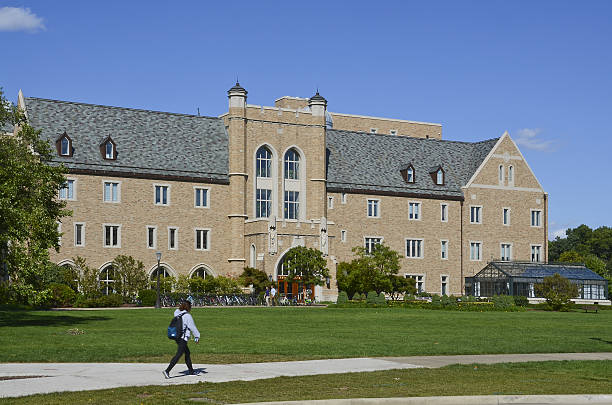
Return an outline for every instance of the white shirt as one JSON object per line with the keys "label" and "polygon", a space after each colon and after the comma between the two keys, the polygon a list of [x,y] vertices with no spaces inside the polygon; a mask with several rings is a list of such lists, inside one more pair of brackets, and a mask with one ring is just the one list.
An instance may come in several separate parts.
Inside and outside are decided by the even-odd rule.
{"label": "white shirt", "polygon": [[276,290],[273,286],[272,289],[271,288],[270,293],[271,297],[275,297],[276,294]]}
{"label": "white shirt", "polygon": [[185,342],[189,340],[191,332],[193,333],[195,338],[200,339],[200,334],[191,315],[188,311],[180,311],[178,308],[174,313],[175,317],[183,313],[182,320],[183,323],[184,337]]}

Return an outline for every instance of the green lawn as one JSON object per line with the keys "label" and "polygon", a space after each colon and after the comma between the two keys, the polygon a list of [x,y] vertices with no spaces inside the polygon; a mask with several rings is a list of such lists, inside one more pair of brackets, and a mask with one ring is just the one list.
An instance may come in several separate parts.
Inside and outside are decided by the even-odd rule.
{"label": "green lawn", "polygon": [[245,402],[342,398],[468,395],[603,394],[612,394],[612,361],[564,361],[486,365],[458,365],[435,369],[417,369],[295,377],[287,377],[246,382],[242,381],[223,383],[202,383],[190,385],[136,387],[69,393],[38,395],[21,398],[3,399],[3,404],[20,405],[38,404],[61,405],[68,403],[106,404],[195,404],[189,398],[205,399],[205,403],[219,404]]}
{"label": "green lawn", "polygon": [[[440,311],[394,308],[372,309],[302,308],[209,308],[192,310],[195,320],[203,335],[201,345],[190,345],[195,363],[221,363],[346,357],[505,353],[570,352],[597,352],[612,351],[612,311],[601,311],[597,314],[577,312],[561,313],[532,311],[522,312],[472,312]],[[0,348],[0,362],[167,362],[177,346],[164,336],[174,309],[140,309],[135,310],[67,311],[0,311]],[[85,334],[71,335],[66,332],[73,327],[83,330]]]}

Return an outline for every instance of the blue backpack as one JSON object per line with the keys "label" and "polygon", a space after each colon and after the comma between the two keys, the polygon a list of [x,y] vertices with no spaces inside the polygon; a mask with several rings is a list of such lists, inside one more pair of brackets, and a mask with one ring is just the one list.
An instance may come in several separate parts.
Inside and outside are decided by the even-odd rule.
{"label": "blue backpack", "polygon": [[174,317],[173,317],[167,330],[167,337],[172,340],[178,340],[182,338],[184,334],[182,316],[186,313],[183,313]]}

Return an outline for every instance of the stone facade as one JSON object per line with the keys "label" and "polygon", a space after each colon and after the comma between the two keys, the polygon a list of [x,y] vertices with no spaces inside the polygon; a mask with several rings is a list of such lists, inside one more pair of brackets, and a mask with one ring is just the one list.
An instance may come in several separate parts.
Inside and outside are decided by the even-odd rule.
{"label": "stone facade", "polygon": [[[63,219],[61,226],[63,234],[60,253],[51,253],[53,261],[63,264],[78,256],[85,257],[90,265],[102,270],[119,254],[128,254],[142,261],[151,273],[156,267],[155,251],[162,251],[162,263],[171,275],[192,274],[197,269],[205,269],[208,274],[237,276],[245,266],[257,267],[278,280],[283,254],[292,247],[300,245],[324,250],[332,278],[329,286],[316,287],[317,299],[332,299],[336,296],[335,271],[338,262],[353,260],[351,249],[377,238],[401,254],[401,275],[418,278],[423,290],[434,293],[462,294],[465,277],[475,274],[491,259],[500,260],[502,244],[511,246],[508,252],[512,260],[533,260],[533,246],[540,247],[536,259],[547,260],[547,196],[508,133],[481,145],[442,141],[442,125],[326,112],[327,102],[317,94],[313,98],[281,97],[270,107],[247,104],[247,91],[237,84],[228,92],[229,110],[219,118],[207,118],[227,145],[220,159],[227,159],[227,173],[189,175],[189,161],[179,177],[133,164],[113,167],[114,162],[103,162],[108,169],[87,169],[93,158],[79,160],[77,148],[73,160],[67,163],[74,189],[68,205],[74,216]],[[328,177],[337,155],[331,154],[328,134],[332,127],[338,137],[346,130],[375,142],[394,135],[419,140],[417,146],[434,150],[438,147],[459,153],[472,145],[480,150],[461,167],[454,156],[433,158],[429,152],[397,162],[392,181],[401,181],[400,165],[417,165],[420,156],[436,164],[445,160],[446,181],[437,184],[435,168],[418,175],[423,184],[385,185],[385,179],[371,180],[352,184]],[[105,223],[120,227],[120,243],[115,247],[105,247]],[[104,202],[104,182],[119,183],[119,196],[116,202]],[[37,104],[53,104],[53,100],[25,99],[19,103],[31,115],[42,110]],[[271,157],[266,176],[258,176],[258,152],[265,148]],[[155,204],[155,185],[168,186],[168,205]],[[257,201],[258,189],[270,191],[270,204],[263,216]],[[295,193],[299,208],[292,219],[284,203],[287,193]],[[207,207],[195,207],[195,189],[207,189]],[[197,230],[207,231],[206,249],[197,249]],[[75,244],[75,224],[82,224],[82,247]],[[299,166],[289,166],[285,159],[291,152],[299,156]],[[368,215],[368,200],[376,201],[377,216]],[[396,150],[386,150],[383,165],[389,165]],[[52,142],[60,135],[55,127],[45,133]],[[80,128],[71,129],[70,138],[78,145]],[[41,118],[33,123],[44,130],[50,118]],[[171,120],[196,120],[201,117],[173,116]],[[174,229],[175,247],[170,246],[170,229]],[[208,134],[198,133],[184,138],[193,140]],[[478,218],[473,218],[472,207],[479,209]],[[471,243],[479,243],[477,258]],[[139,115],[146,122],[146,112],[138,110]],[[416,212],[410,218],[410,204]],[[146,155],[148,146],[139,145]]]}

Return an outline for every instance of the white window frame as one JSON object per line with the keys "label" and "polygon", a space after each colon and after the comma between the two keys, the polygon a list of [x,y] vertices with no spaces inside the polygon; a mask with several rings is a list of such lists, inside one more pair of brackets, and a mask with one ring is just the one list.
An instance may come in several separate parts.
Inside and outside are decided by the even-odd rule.
{"label": "white window frame", "polygon": [[[106,223],[102,224],[102,235],[103,247],[106,248],[121,248],[121,230],[122,226],[121,224],[109,223]],[[116,227],[118,228],[117,232],[117,236],[116,245],[110,244],[111,245],[106,245],[106,227]],[[111,232],[111,236],[112,238],[112,234]]]}
{"label": "white window frame", "polygon": [[[71,143],[69,139],[65,136],[62,136],[60,140],[60,156],[70,156]],[[65,140],[66,142],[66,153],[64,153],[64,148],[63,150],[64,142]]]}
{"label": "white window frame", "polygon": [[378,132],[378,128],[370,128],[370,134],[377,134]]}
{"label": "white window frame", "polygon": [[[403,278],[411,278],[415,280],[415,286],[417,290],[417,293],[425,292],[426,291],[425,286],[426,275],[425,274],[421,274],[405,273]],[[421,284],[421,288],[419,288],[419,283]]]}
{"label": "white window frame", "polygon": [[[470,205],[470,224],[482,224],[483,205]],[[477,216],[476,214],[476,218],[472,215],[472,210],[475,209],[478,214]],[[477,222],[473,220],[477,218]]]}
{"label": "white window frame", "polygon": [[[424,239],[422,238],[414,238],[409,237],[405,238],[404,250],[405,258],[410,259],[423,259],[424,257]],[[408,241],[416,241],[420,242],[420,256],[417,256],[409,255],[408,248]],[[412,250],[412,247],[409,249]]]}
{"label": "white window frame", "polygon": [[[171,186],[170,184],[166,184],[154,183],[153,186],[153,199],[154,205],[159,206],[170,206],[171,202]],[[161,202],[163,201],[161,190],[160,193],[160,201],[158,204],[156,201],[156,191],[157,187],[161,187],[160,191],[162,188],[166,187],[167,189],[167,202],[165,203]]]}
{"label": "white window frame", "polygon": [[334,197],[332,196],[328,196],[328,209],[333,209],[334,207]]}
{"label": "white window frame", "polygon": [[57,225],[57,230],[59,235],[58,238],[58,245],[62,246],[62,224],[60,221],[56,221]]}
{"label": "white window frame", "polygon": [[[74,246],[77,247],[85,247],[85,230],[86,226],[85,222],[75,222],[73,226],[74,232]],[[81,243],[77,245],[77,226],[81,226]]]}
{"label": "white window frame", "polygon": [[[469,241],[469,253],[470,261],[475,261],[479,262],[482,261],[483,253],[483,242],[481,241]],[[476,258],[474,257],[473,252],[472,245],[476,246],[477,244],[478,248],[478,257]]]}
{"label": "white window frame", "polygon": [[390,131],[390,135],[397,135],[397,130],[395,129],[391,129]]}
{"label": "white window frame", "polygon": [[[450,279],[450,275],[446,274],[441,274],[440,277],[440,295],[445,295],[449,296],[448,290],[449,292]],[[443,285],[447,286],[446,287],[446,292],[444,293],[443,289]]]}
{"label": "white window frame", "polygon": [[[104,146],[105,152],[105,159],[114,159],[115,153],[114,148],[115,150],[115,145],[109,140],[108,139]],[[108,147],[110,144],[110,156]]]}
{"label": "white window frame", "polygon": [[[530,209],[530,226],[536,228],[541,228],[542,226],[542,210],[540,209]],[[538,213],[537,217],[538,221],[537,220],[538,224],[534,225],[533,221],[534,217],[534,212],[536,212]]]}
{"label": "white window frame", "polygon": [[347,202],[347,193],[341,193],[341,204],[346,204]]}
{"label": "white window frame", "polygon": [[[513,259],[513,244],[510,242],[501,242],[500,245],[500,260],[503,261],[512,261]],[[507,260],[504,260],[504,247],[507,246],[508,248],[508,255]]]}
{"label": "white window frame", "polygon": [[340,236],[341,242],[345,243],[346,242],[346,238],[347,232],[346,230],[341,230],[341,238]]}
{"label": "white window frame", "polygon": [[[194,191],[194,208],[206,208],[206,209],[210,208],[210,187],[195,186],[193,187]],[[198,205],[196,204],[197,198],[196,198],[198,193],[202,191],[203,190],[207,191],[206,192],[206,196],[204,203],[204,205]],[[201,201],[199,202],[202,202],[202,198]]]}
{"label": "white window frame", "polygon": [[[103,197],[102,201],[105,203],[111,203],[116,204],[121,202],[121,181],[105,179],[103,181],[102,179],[103,193]],[[111,192],[110,196],[110,200],[105,200],[106,194],[106,183],[111,184],[110,191]],[[112,201],[113,194],[114,196],[112,189],[112,184],[117,184],[116,194],[116,201]]]}
{"label": "white window frame", "polygon": [[364,236],[363,241],[364,241],[363,245],[366,250],[366,253],[370,254],[372,249],[374,245],[369,246],[367,242],[369,241],[367,240],[378,239],[379,239],[378,243],[375,243],[378,245],[383,243],[384,239],[384,237],[380,236]]}
{"label": "white window frame", "polygon": [[[368,218],[379,218],[381,217],[380,213],[381,209],[380,199],[372,198],[367,198],[366,201],[366,214]],[[369,215],[370,213],[370,202],[372,202],[376,207],[376,215]]]}
{"label": "white window frame", "polygon": [[[178,250],[178,235],[179,227],[175,226],[169,226],[167,227],[168,233],[168,250]],[[171,230],[174,230],[174,247],[171,247]]]}
{"label": "white window frame", "polygon": [[[58,192],[58,198],[61,200],[72,201],[76,201],[77,199],[77,180],[76,178],[68,177],[65,183],[68,186],[64,188],[62,184],[62,186]],[[72,183],[72,197],[68,197],[69,189],[70,189],[68,185],[71,181]],[[62,189],[67,190],[65,191],[66,195],[65,197],[61,197],[61,192]]]}
{"label": "white window frame", "polygon": [[449,205],[446,203],[441,203],[440,205],[441,209],[440,214],[441,212],[441,222],[448,222],[449,210]]}
{"label": "white window frame", "polygon": [[[420,221],[422,217],[421,213],[422,211],[421,206],[422,208],[422,203],[418,201],[409,201],[408,204],[408,219],[412,221]],[[413,218],[410,217],[411,213],[410,210],[412,206],[416,206],[416,212]]]}
{"label": "white window frame", "polygon": [[440,254],[441,256],[440,255],[441,260],[448,260],[449,252],[449,241],[446,239],[441,239],[440,242],[440,248],[441,246]]}
{"label": "white window frame", "polygon": [[[210,251],[211,245],[211,229],[209,228],[194,228],[194,249],[197,251]],[[199,232],[200,231],[206,231],[206,248],[198,248],[197,245],[197,232]]]}
{"label": "white window frame", "polygon": [[[543,247],[541,244],[531,244],[530,247],[531,252],[530,253],[530,258],[531,262],[538,263],[542,263]],[[533,260],[534,258],[534,248],[538,248],[537,250],[538,260]]]}
{"label": "white window frame", "polygon": [[[146,244],[148,249],[157,249],[157,226],[153,225],[146,225]],[[152,241],[153,243],[151,247],[149,241],[150,243],[149,237],[151,228],[153,231],[153,236],[152,234],[153,239]]]}
{"label": "white window frame", "polygon": [[[511,224],[511,208],[509,207],[502,207],[502,225],[506,226],[510,226]],[[506,213],[507,211],[507,215],[505,215]]]}
{"label": "white window frame", "polygon": [[439,185],[443,185],[444,183],[444,173],[442,169],[438,169],[436,172],[436,184]]}

